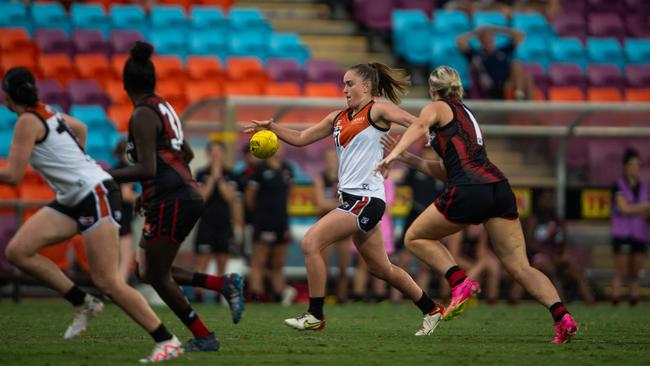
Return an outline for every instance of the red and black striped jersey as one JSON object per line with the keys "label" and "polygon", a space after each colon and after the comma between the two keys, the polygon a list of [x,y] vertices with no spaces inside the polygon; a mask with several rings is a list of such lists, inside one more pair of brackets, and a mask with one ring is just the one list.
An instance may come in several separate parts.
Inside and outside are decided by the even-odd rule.
{"label": "red and black striped jersey", "polygon": [[443,160],[447,172],[448,184],[453,185],[494,183],[506,179],[503,173],[488,159],[484,139],[478,123],[469,109],[460,101],[456,99],[442,100],[449,105],[453,113],[453,121],[442,127],[431,127],[429,131],[430,142],[434,150]]}
{"label": "red and black striped jersey", "polygon": [[[156,174],[154,178],[141,182],[143,189],[142,197],[144,202],[177,192],[185,188],[198,189],[198,185],[192,176],[189,166],[185,159],[186,155],[182,147],[184,140],[181,122],[173,107],[160,96],[152,94],[142,98],[137,102],[135,108],[142,107],[151,108],[159,117],[162,125],[156,137],[156,145],[157,159]],[[133,162],[137,162],[137,153],[131,130],[135,122],[132,117],[129,123],[129,134],[127,148],[127,157]]]}

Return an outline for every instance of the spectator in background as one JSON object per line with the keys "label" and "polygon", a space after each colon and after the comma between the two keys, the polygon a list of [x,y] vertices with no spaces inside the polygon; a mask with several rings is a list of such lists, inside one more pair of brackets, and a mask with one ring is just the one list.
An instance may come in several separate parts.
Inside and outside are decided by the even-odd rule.
{"label": "spectator in background", "polygon": [[[134,204],[138,195],[135,189],[135,184],[131,183],[120,183],[122,202],[122,216],[121,225],[119,233],[120,239],[120,251],[119,266],[118,270],[121,277],[128,281],[132,269],[134,256],[133,239],[131,230],[134,210]],[[122,168],[129,165],[126,154],[127,139],[122,139],[115,147],[113,154],[117,159],[116,169]]]}
{"label": "spectator in background", "polygon": [[[509,28],[497,27],[483,27],[472,31],[464,33],[457,37],[456,41],[459,48],[478,75],[476,82],[484,94],[491,99],[505,99],[511,95],[517,100],[534,99],[535,89],[533,79],[526,73],[522,63],[511,60],[515,50],[524,39],[524,33]],[[498,47],[495,43],[495,33],[502,33],[507,35],[511,38],[506,45]],[[470,45],[470,39],[475,36],[479,38],[480,44],[480,50],[474,50]]]}
{"label": "spectator in background", "polygon": [[[319,214],[319,218],[324,216],[328,212],[338,207],[340,203],[338,197],[338,163],[336,150],[332,149],[327,149],[324,154],[324,171],[313,179],[314,195],[314,200]],[[350,237],[334,245],[337,250],[337,258],[339,273],[336,282],[336,293],[337,302],[342,303],[347,302],[348,294],[348,282],[347,270],[350,266],[352,251],[352,241]],[[323,254],[325,263],[329,263],[332,247],[327,247]]]}
{"label": "spectator in background", "polygon": [[197,255],[197,268],[199,272],[205,273],[213,255],[216,260],[217,268],[217,275],[221,276],[225,274],[226,267],[231,251],[235,244],[235,237],[241,238],[241,234],[235,236],[235,232],[242,233],[242,211],[237,191],[237,184],[234,174],[223,166],[224,154],[224,147],[220,142],[210,141],[206,147],[209,165],[198,171],[196,175],[196,180],[199,185],[199,190],[205,201],[204,210],[199,223],[195,243],[195,251]]}
{"label": "spectator in background", "polygon": [[[245,144],[242,150],[243,161],[238,163],[235,168],[236,178],[240,195],[243,196],[246,188],[255,171],[255,167],[260,163],[259,159],[253,156],[250,152],[248,144]],[[244,256],[249,257],[252,253],[253,230],[252,223],[252,213],[247,204],[243,204],[243,227],[242,250]]]}
{"label": "spectator in background", "polygon": [[252,255],[250,259],[249,289],[252,301],[260,301],[264,287],[264,275],[268,273],[268,278],[271,285],[271,301],[291,304],[296,295],[296,291],[293,287],[287,286],[283,270],[287,259],[290,237],[288,207],[289,194],[293,181],[293,174],[290,165],[282,159],[282,151],[278,150],[276,154],[266,160],[261,161],[256,167],[246,187],[245,194],[245,202],[252,215],[252,219],[254,230]]}
{"label": "spectator in background", "polygon": [[611,221],[612,227],[612,241],[615,258],[615,270],[612,282],[612,289],[611,300],[615,306],[620,300],[623,277],[627,276],[629,283],[629,299],[630,305],[636,305],[639,297],[639,272],[643,267],[643,263],[648,244],[648,225],[647,221],[650,216],[650,191],[648,186],[639,180],[641,160],[637,150],[628,148],[624,153],[623,160],[623,176],[614,184],[613,191],[614,202]]}

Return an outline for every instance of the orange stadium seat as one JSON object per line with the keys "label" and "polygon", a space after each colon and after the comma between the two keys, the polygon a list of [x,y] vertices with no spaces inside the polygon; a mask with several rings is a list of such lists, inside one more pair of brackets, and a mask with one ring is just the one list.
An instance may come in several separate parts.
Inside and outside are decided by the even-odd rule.
{"label": "orange stadium seat", "polygon": [[650,88],[630,88],[625,90],[625,100],[629,102],[650,102]]}
{"label": "orange stadium seat", "polygon": [[121,77],[123,73],[123,71],[125,64],[128,59],[129,55],[125,54],[114,54],[111,59],[111,65],[115,74]]}
{"label": "orange stadium seat", "polygon": [[213,97],[218,97],[223,96],[223,92],[221,84],[215,81],[208,79],[201,81],[196,81],[188,82],[185,86],[185,92],[187,99],[188,103],[195,103],[203,99]]}
{"label": "orange stadium seat", "polygon": [[154,55],[152,58],[156,71],[156,76],[158,81],[173,81],[183,84],[187,79],[187,74],[184,69],[180,58],[175,56],[158,56]]}
{"label": "orange stadium seat", "polygon": [[108,112],[108,116],[110,120],[114,123],[118,131],[123,132],[128,132],[128,125],[129,121],[133,108],[131,104],[122,104],[118,105],[114,104],[109,107]]}
{"label": "orange stadium seat", "polygon": [[20,185],[19,190],[19,195],[21,199],[26,200],[35,200],[50,201],[55,198],[55,194],[50,187],[46,184],[37,184],[25,183]]}
{"label": "orange stadium seat", "polygon": [[199,0],[194,2],[201,5],[217,6],[221,7],[225,9],[228,9],[234,5],[235,1],[236,0]]}
{"label": "orange stadium seat", "polygon": [[183,83],[172,80],[163,80],[156,83],[156,93],[162,97],[168,102],[170,103],[180,117],[187,105],[187,100],[184,92]]}
{"label": "orange stadium seat", "polygon": [[11,54],[3,54],[1,60],[0,60],[2,67],[1,67],[5,72],[13,67],[22,66],[34,71],[36,77],[40,76],[39,70],[36,67],[36,59],[30,55],[28,55],[9,53]]}
{"label": "orange stadium seat", "polygon": [[584,101],[585,99],[584,95],[581,89],[576,87],[549,87],[549,100],[554,101],[563,102],[567,102]]}
{"label": "orange stadium seat", "polygon": [[253,81],[230,81],[225,83],[225,95],[230,96],[237,96],[235,95],[244,96],[248,96],[263,95],[263,87],[265,86]]}
{"label": "orange stadium seat", "polygon": [[124,88],[123,82],[120,77],[119,79],[107,80],[104,90],[108,94],[111,99],[113,105],[124,105],[131,106],[131,102]]}
{"label": "orange stadium seat", "polygon": [[38,48],[30,38],[29,34],[22,28],[0,28],[0,50],[3,56],[10,55],[10,54],[22,56],[22,57],[35,59],[38,53]]}
{"label": "orange stadium seat", "polygon": [[193,4],[197,3],[196,2],[191,0],[158,0],[157,3],[159,5],[178,5],[182,6],[185,10],[187,12]]}
{"label": "orange stadium seat", "polygon": [[299,84],[292,82],[272,82],[267,84],[264,91],[266,95],[271,96],[301,96],[301,90]]}
{"label": "orange stadium seat", "polygon": [[96,79],[105,89],[110,81],[117,80],[120,78],[113,72],[113,69],[106,58],[103,54],[80,54],[75,57],[75,63],[79,76],[84,79]]}
{"label": "orange stadium seat", "polygon": [[214,57],[192,56],[187,57],[187,72],[190,79],[199,81],[202,80],[208,80],[218,82],[223,82],[225,75],[221,63],[218,58]]}
{"label": "orange stadium seat", "polygon": [[62,85],[66,85],[69,80],[78,79],[78,74],[69,57],[64,54],[41,54],[38,60],[39,68],[43,77],[58,80]]}
{"label": "orange stadium seat", "polygon": [[592,87],[587,90],[587,100],[591,101],[604,102],[619,102],[623,99],[619,89],[615,88],[605,88],[607,87],[600,88]]}
{"label": "orange stadium seat", "polygon": [[309,82],[305,84],[305,96],[310,97],[339,97],[343,95],[342,87],[335,83],[317,83]]}
{"label": "orange stadium seat", "polygon": [[261,86],[265,85],[268,82],[269,78],[265,72],[259,59],[252,57],[232,57],[227,60],[227,76],[230,81],[244,81],[256,83]]}
{"label": "orange stadium seat", "polygon": [[75,257],[76,261],[79,265],[84,271],[88,272],[90,268],[88,259],[87,258],[83,241],[83,237],[80,235],[76,235],[68,241],[75,253]]}
{"label": "orange stadium seat", "polygon": [[70,269],[71,265],[68,254],[70,246],[70,241],[66,241],[61,243],[45,247],[39,250],[38,253],[48,258],[58,266],[61,270],[66,271]]}

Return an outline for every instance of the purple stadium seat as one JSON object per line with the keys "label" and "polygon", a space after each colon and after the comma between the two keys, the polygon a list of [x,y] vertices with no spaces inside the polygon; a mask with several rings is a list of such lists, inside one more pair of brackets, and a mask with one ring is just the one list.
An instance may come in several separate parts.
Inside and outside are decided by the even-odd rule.
{"label": "purple stadium seat", "polygon": [[575,37],[579,38],[584,41],[586,37],[586,26],[584,17],[580,14],[574,13],[565,13],[554,16],[551,22],[558,36],[563,37]]}
{"label": "purple stadium seat", "polygon": [[340,69],[337,63],[332,61],[318,60],[309,60],[306,64],[305,69],[306,71],[307,81],[314,82],[330,82],[340,84],[342,84],[342,80],[343,74]]}
{"label": "purple stadium seat", "polygon": [[47,53],[67,54],[68,56],[73,57],[75,52],[74,45],[66,33],[63,29],[38,29],[36,32],[35,40],[42,52]]}
{"label": "purple stadium seat", "polygon": [[302,86],[304,84],[306,77],[305,71],[301,69],[301,68],[297,61],[293,59],[269,59],[267,62],[267,71],[273,81],[288,82],[295,82]]}
{"label": "purple stadium seat", "polygon": [[599,37],[615,37],[621,40],[625,37],[625,28],[619,14],[592,14],[589,16],[588,27],[588,31],[589,35]]}
{"label": "purple stadium seat", "polygon": [[138,31],[114,30],[111,34],[110,40],[114,54],[128,54],[136,41],[145,39]]}
{"label": "purple stadium seat", "polygon": [[545,97],[547,94],[549,81],[544,69],[543,66],[537,63],[527,63],[523,65],[526,73],[532,77],[534,81],[536,87],[540,89]]}
{"label": "purple stadium seat", "polygon": [[644,88],[650,88],[650,65],[630,65],[632,64],[626,66],[624,73],[626,82],[629,87]]}
{"label": "purple stadium seat", "polygon": [[565,14],[568,13],[574,13],[583,14],[586,10],[587,6],[585,0],[562,0],[561,3],[562,10]]}
{"label": "purple stadium seat", "polygon": [[430,17],[437,5],[435,0],[399,0],[398,7],[404,9],[417,9],[421,10]]}
{"label": "purple stadium seat", "polygon": [[355,14],[357,19],[359,20],[369,28],[376,30],[385,31],[391,29],[391,15],[393,10],[398,4],[398,0],[357,0],[355,3]]}
{"label": "purple stadium seat", "polygon": [[38,79],[37,82],[37,88],[39,97],[44,103],[49,104],[57,105],[61,107],[64,111],[68,111],[70,106],[70,102],[68,94],[64,90],[60,83],[55,79]]}
{"label": "purple stadium seat", "polygon": [[624,88],[624,81],[620,70],[615,64],[590,64],[587,68],[587,75],[590,87],[615,87],[622,91]]}
{"label": "purple stadium seat", "polygon": [[549,78],[551,85],[555,86],[570,87],[576,87],[581,88],[584,92],[586,88],[586,79],[579,64],[567,63],[552,63],[549,68]]}
{"label": "purple stadium seat", "polygon": [[78,54],[103,54],[108,58],[111,56],[112,48],[100,30],[92,29],[75,29],[73,32],[72,39]]}
{"label": "purple stadium seat", "polygon": [[626,27],[627,33],[629,36],[637,38],[650,38],[650,26],[646,21],[648,17],[648,12],[645,13],[646,15],[640,12],[635,13],[628,13],[625,17],[624,23]]}
{"label": "purple stadium seat", "polygon": [[106,110],[110,104],[110,99],[102,90],[97,81],[93,80],[72,80],[68,82],[68,91],[72,104],[76,104],[87,105],[92,104],[101,105]]}
{"label": "purple stadium seat", "polygon": [[[621,158],[624,150],[627,146],[627,142],[622,139],[609,138],[605,139],[593,139],[589,141],[588,151],[589,161],[589,183],[595,185],[611,185],[619,177],[622,170],[622,165]],[[607,166],[607,170],[602,168]]]}
{"label": "purple stadium seat", "polygon": [[623,1],[617,0],[614,1],[610,0],[586,0],[589,8],[589,12],[594,13],[618,13],[624,10],[624,5]]}

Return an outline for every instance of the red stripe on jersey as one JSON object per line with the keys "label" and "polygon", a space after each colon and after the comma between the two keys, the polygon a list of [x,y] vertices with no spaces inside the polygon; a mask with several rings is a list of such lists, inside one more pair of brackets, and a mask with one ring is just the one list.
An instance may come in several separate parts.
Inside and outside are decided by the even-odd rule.
{"label": "red stripe on jersey", "polygon": [[99,213],[99,218],[101,218],[105,217],[109,215],[108,205],[107,205],[105,197],[105,193],[101,185],[97,184],[95,187],[95,191],[98,202],[99,208],[100,208]]}
{"label": "red stripe on jersey", "polygon": [[444,209],[442,213],[446,216],[448,210],[453,200],[453,196],[454,196],[456,190],[456,186],[453,186],[451,191],[450,192],[450,196]]}
{"label": "red stripe on jersey", "polygon": [[192,176],[190,169],[186,162],[177,154],[170,150],[158,150],[158,154],[161,159],[167,164],[175,170],[187,183],[193,187],[198,189],[198,185]]}
{"label": "red stripe on jersey", "polygon": [[358,201],[351,211],[353,213],[356,215],[360,215],[359,214],[365,205],[369,202],[369,198],[367,197],[363,197],[361,201]]}
{"label": "red stripe on jersey", "polygon": [[177,221],[177,217],[179,205],[179,201],[177,198],[175,201],[174,207],[172,224],[171,233],[171,238],[175,238],[174,233],[175,235],[175,229]]}
{"label": "red stripe on jersey", "polygon": [[163,225],[164,209],[165,204],[162,202],[159,207],[159,216],[157,232],[157,236],[160,236],[161,234],[161,230]]}

